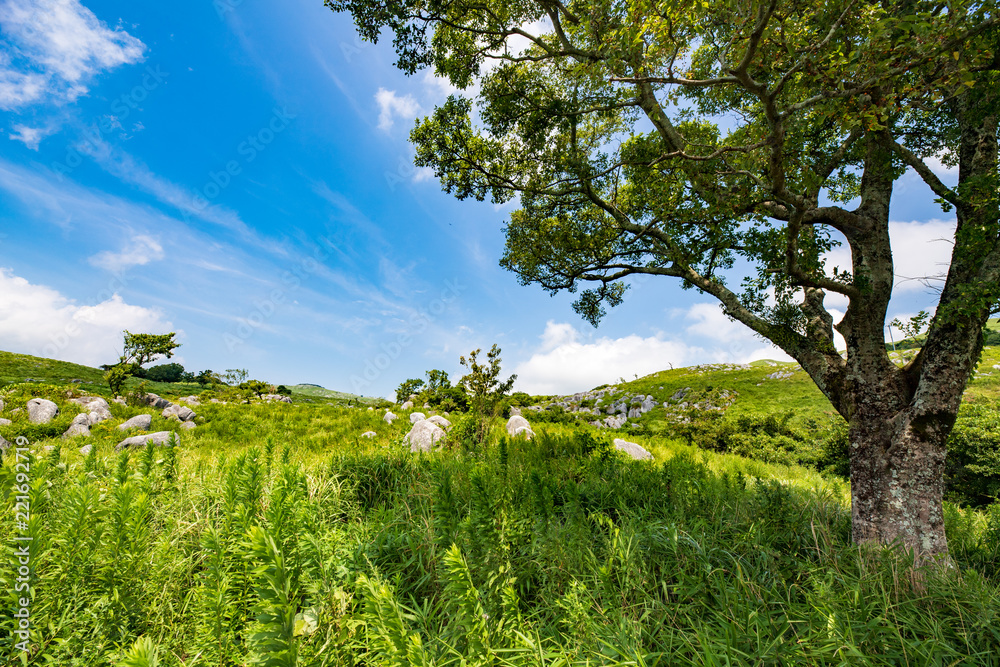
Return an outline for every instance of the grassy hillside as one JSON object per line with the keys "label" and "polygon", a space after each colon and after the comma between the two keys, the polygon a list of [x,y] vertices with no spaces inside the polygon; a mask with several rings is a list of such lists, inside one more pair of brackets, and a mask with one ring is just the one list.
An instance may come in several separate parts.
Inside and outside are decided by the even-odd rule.
{"label": "grassy hillside", "polygon": [[[20,354],[0,351],[0,383],[12,384],[28,381],[56,385],[74,384],[86,391],[103,395],[108,393],[102,370],[72,363]],[[342,402],[348,401],[375,404],[380,400],[376,398],[364,398],[353,394],[329,390],[315,384],[301,384],[287,387],[299,398],[312,399],[332,399]],[[207,388],[197,383],[169,383],[146,381],[148,391],[162,395],[181,396],[199,394]],[[139,385],[141,380],[133,378],[126,383],[126,391]]]}
{"label": "grassy hillside", "polygon": [[[179,434],[180,447],[118,452],[116,423],[143,410],[114,404],[112,423],[94,426],[88,456],[56,436],[65,424],[32,432],[29,525],[0,522],[0,540],[32,536],[32,640],[28,663],[79,666],[149,665],[154,654],[161,666],[249,665],[267,655],[274,665],[447,665],[990,664],[1000,652],[995,625],[1000,616],[1000,510],[984,514],[948,506],[948,531],[959,570],[926,575],[916,589],[905,576],[906,556],[889,550],[860,550],[850,544],[847,485],[811,471],[704,452],[655,435],[634,438],[656,456],[653,462],[632,461],[609,447],[610,435],[574,426],[537,424],[535,441],[497,439],[483,451],[466,451],[457,445],[432,454],[413,455],[402,441],[409,419],[386,424],[379,411],[314,404],[228,405],[199,406],[199,427]],[[13,571],[5,568],[0,589],[0,634],[15,629]],[[16,472],[8,455],[0,472],[6,516],[14,517]],[[35,392],[24,384],[7,393],[5,416]],[[1,431],[9,440],[28,427],[16,414],[14,425]],[[10,640],[0,646],[6,663],[19,660]],[[76,412],[63,395],[50,394],[67,416]],[[176,427],[157,416],[154,430]]]}

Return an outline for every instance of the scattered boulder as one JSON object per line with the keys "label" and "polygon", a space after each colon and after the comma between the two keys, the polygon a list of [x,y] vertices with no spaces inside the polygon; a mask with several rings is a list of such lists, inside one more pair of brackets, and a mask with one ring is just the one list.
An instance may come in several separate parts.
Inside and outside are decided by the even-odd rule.
{"label": "scattered boulder", "polygon": [[126,447],[144,447],[149,441],[156,445],[165,445],[170,442],[171,436],[175,436],[178,445],[181,439],[170,431],[162,431],[154,433],[139,435],[128,438],[122,441],[116,446],[116,450],[120,450]]}
{"label": "scattered boulder", "polygon": [[33,398],[27,402],[27,408],[31,422],[37,424],[45,424],[50,422],[59,412],[58,406],[53,402],[46,399],[38,398]]}
{"label": "scattered boulder", "polygon": [[621,428],[625,423],[627,421],[624,415],[617,416],[610,416],[605,418],[603,423],[607,428],[616,429]]}
{"label": "scattered boulder", "polygon": [[532,430],[528,421],[523,416],[517,415],[513,415],[508,421],[506,425],[506,429],[510,437],[518,437],[522,436],[529,440],[533,438],[535,434]]}
{"label": "scattered boulder", "polygon": [[637,407],[632,407],[628,412],[628,418],[633,419],[639,418],[642,413],[641,408]]}
{"label": "scattered boulder", "polygon": [[196,428],[196,424],[191,421],[185,421],[180,424],[180,430],[190,430]]}
{"label": "scattered boulder", "polygon": [[366,438],[373,438],[377,436],[377,433],[373,431],[368,431],[361,434],[361,437]]}
{"label": "scattered boulder", "polygon": [[[90,437],[89,420],[89,415],[83,414],[78,416],[63,435],[64,439],[76,437]],[[81,417],[85,419],[82,421],[77,421]]]}
{"label": "scattered boulder", "polygon": [[171,402],[153,393],[148,393],[144,399],[147,405],[156,409],[164,409],[173,404]]}
{"label": "scattered boulder", "polygon": [[658,405],[658,404],[651,396],[647,396],[643,401],[640,409],[643,414],[648,412]]}
{"label": "scattered boulder", "polygon": [[127,406],[127,403],[124,398],[120,397],[115,397],[112,402],[123,406]]}
{"label": "scattered boulder", "polygon": [[0,452],[5,452],[11,447],[11,443],[10,443],[3,438],[3,436],[0,436]]}
{"label": "scattered boulder", "polygon": [[109,409],[109,405],[104,398],[95,396],[84,396],[82,397],[69,399],[69,402],[74,403],[83,407],[89,411],[93,411],[97,407],[102,407],[105,409]]}
{"label": "scattered boulder", "polygon": [[383,418],[386,423],[391,424],[398,417],[393,412],[387,411]]}
{"label": "scattered boulder", "polygon": [[401,405],[401,409],[404,410],[409,410],[413,408],[413,402],[409,400],[408,400]]}
{"label": "scattered boulder", "polygon": [[670,400],[675,402],[680,401],[685,397],[690,390],[690,388],[684,388],[686,389],[681,389],[674,393],[670,398]]}
{"label": "scattered boulder", "polygon": [[1,398],[0,400],[0,412],[2,412],[5,407],[5,403]]}
{"label": "scattered boulder", "polygon": [[374,412],[374,408],[372,407],[368,407],[367,410],[369,412]]}
{"label": "scattered boulder", "polygon": [[428,420],[422,420],[415,423],[405,437],[410,444],[410,451],[414,453],[420,451],[429,452],[437,442],[446,436],[446,432],[438,425]]}
{"label": "scattered boulder", "polygon": [[287,396],[276,394],[268,394],[263,396],[263,400],[270,402],[281,402],[291,404],[293,399]]}
{"label": "scattered boulder", "polygon": [[452,425],[450,421],[443,417],[438,415],[433,415],[426,420],[429,421],[439,426],[447,431],[451,428]]}
{"label": "scattered boulder", "polygon": [[414,424],[418,422],[426,419],[425,414],[421,412],[415,412],[410,415],[411,424]]}
{"label": "scattered boulder", "polygon": [[93,450],[94,446],[89,444],[84,446],[79,449],[80,453],[84,456],[88,456]]}
{"label": "scattered boulder", "polygon": [[8,426],[12,424],[12,421],[8,419],[2,418],[0,418],[0,426]]}
{"label": "scattered boulder", "polygon": [[91,410],[89,414],[91,424],[95,424],[112,418],[112,414],[108,408],[104,406],[91,404]]}
{"label": "scattered boulder", "polygon": [[630,442],[619,438],[613,439],[613,444],[616,449],[626,453],[636,460],[653,459],[652,454],[636,443]]}
{"label": "scattered boulder", "polygon": [[513,406],[511,407],[510,408],[510,415],[513,416],[519,416],[521,415],[521,411],[519,407]]}
{"label": "scattered boulder", "polygon": [[141,414],[133,417],[118,426],[118,430],[125,431],[132,429],[137,429],[145,431],[148,431],[152,424],[152,416],[148,414]]}
{"label": "scattered boulder", "polygon": [[165,418],[175,418],[183,422],[187,422],[193,420],[197,414],[192,410],[185,406],[175,405],[171,405],[164,409],[161,414]]}
{"label": "scattered boulder", "polygon": [[177,400],[190,404],[189,405],[200,406],[200,399],[196,396],[192,395],[190,396],[182,397]]}

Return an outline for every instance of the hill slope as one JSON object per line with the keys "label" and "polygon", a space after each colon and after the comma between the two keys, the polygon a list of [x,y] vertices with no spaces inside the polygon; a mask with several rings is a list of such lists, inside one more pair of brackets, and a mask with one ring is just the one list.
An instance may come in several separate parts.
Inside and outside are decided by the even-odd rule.
{"label": "hill slope", "polygon": [[[63,385],[71,383],[78,385],[82,391],[101,394],[107,393],[107,385],[103,377],[103,370],[73,363],[9,352],[0,351],[0,384],[11,384],[25,382],[36,382],[48,384]],[[366,398],[349,393],[330,390],[314,384],[287,385],[296,397],[335,399],[341,401],[353,401],[367,403],[377,402],[378,399]],[[147,387],[154,393],[175,395],[198,394],[206,388],[196,383],[167,383],[147,381]],[[137,386],[141,381],[133,378],[128,381],[127,388]]]}

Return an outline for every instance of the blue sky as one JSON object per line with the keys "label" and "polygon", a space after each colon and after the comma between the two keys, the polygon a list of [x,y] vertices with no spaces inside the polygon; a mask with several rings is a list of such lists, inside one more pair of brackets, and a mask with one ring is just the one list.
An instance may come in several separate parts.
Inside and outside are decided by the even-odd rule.
{"label": "blue sky", "polygon": [[[400,381],[436,367],[460,376],[459,355],[499,343],[507,371],[519,374],[517,388],[534,393],[572,392],[677,365],[781,357],[780,353],[721,315],[717,304],[666,279],[639,281],[597,330],[579,319],[570,307],[573,295],[550,296],[498,267],[507,209],[448,197],[428,171],[414,169],[407,137],[415,118],[431,110],[449,94],[448,85],[424,73],[408,78],[393,68],[391,47],[360,42],[347,16],[331,14],[320,1],[184,0],[167,4],[66,0],[0,0],[0,349],[96,365],[116,360],[123,330],[179,333],[179,359],[189,370],[247,368],[251,376],[277,383],[311,382],[346,391],[390,397]],[[910,173],[897,184],[893,213],[899,276],[925,275],[949,257],[945,238],[954,224]],[[891,317],[933,306],[934,297],[914,283],[901,283]]]}

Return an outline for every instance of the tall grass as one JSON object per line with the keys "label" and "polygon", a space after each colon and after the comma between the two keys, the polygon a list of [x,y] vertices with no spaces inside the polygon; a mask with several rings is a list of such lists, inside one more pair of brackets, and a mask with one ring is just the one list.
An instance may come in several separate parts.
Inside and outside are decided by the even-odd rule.
{"label": "tall grass", "polygon": [[[504,439],[483,451],[412,455],[399,439],[406,425],[389,426],[369,411],[316,408],[212,406],[208,423],[183,437],[180,447],[114,453],[112,440],[99,437],[87,458],[66,445],[31,461],[32,642],[27,664],[76,666],[387,665],[492,665],[997,664],[1000,653],[1000,506],[981,513],[949,506],[946,518],[956,569],[927,573],[915,589],[908,555],[893,549],[861,549],[851,544],[844,485],[808,471],[706,453],[658,439],[643,442],[657,457],[655,462],[632,462],[592,433],[554,425],[530,442]],[[0,584],[0,652],[6,665],[23,662],[13,647],[14,570],[8,557]],[[0,472],[6,516],[13,517],[13,465],[7,457]],[[15,528],[12,519],[0,524],[0,538],[10,545]],[[370,443],[357,435],[370,428],[380,435]]]}

